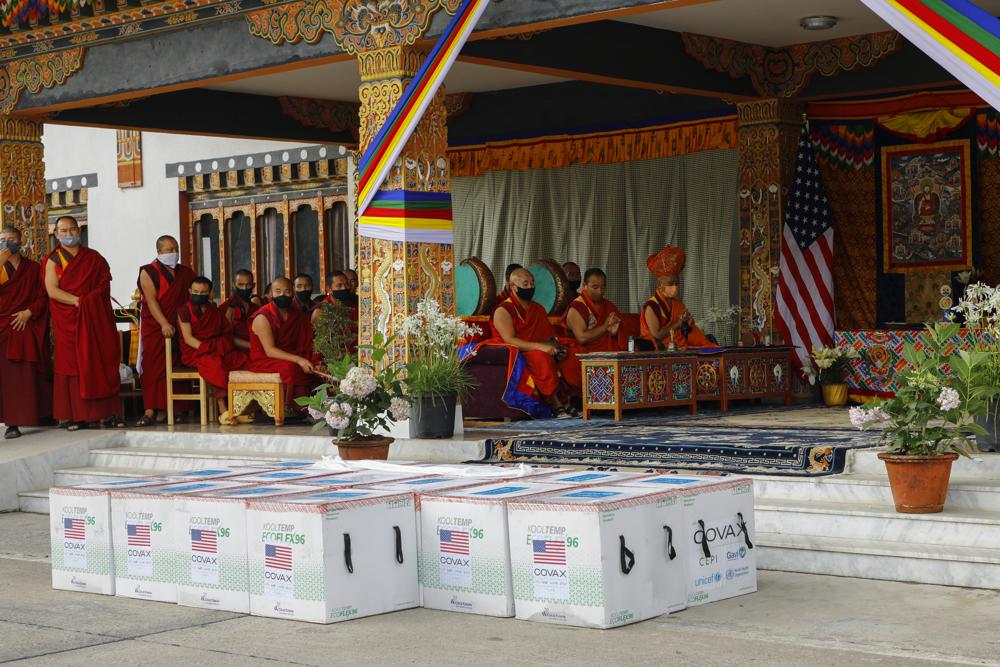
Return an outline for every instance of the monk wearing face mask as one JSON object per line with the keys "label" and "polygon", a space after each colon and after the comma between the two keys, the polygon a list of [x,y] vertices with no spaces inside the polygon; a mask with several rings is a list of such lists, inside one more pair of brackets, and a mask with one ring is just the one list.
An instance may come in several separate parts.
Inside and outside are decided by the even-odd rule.
{"label": "monk wearing face mask", "polygon": [[[357,354],[359,303],[357,295],[352,290],[350,279],[346,272],[336,271],[327,277],[327,294],[322,303],[331,304],[339,308],[343,308],[351,324],[350,330],[353,335],[353,342],[346,352],[352,356]],[[321,312],[321,308],[316,308],[312,314],[312,323],[315,324]]]}
{"label": "monk wearing face mask", "polygon": [[257,310],[252,319],[250,330],[250,363],[247,370],[262,373],[279,373],[286,388],[286,400],[298,409],[292,401],[309,393],[315,383],[313,360],[313,330],[308,316],[294,305],[293,286],[291,281],[284,277],[278,277],[271,284],[271,298],[268,304]]}
{"label": "monk wearing face mask", "polygon": [[176,332],[175,325],[179,309],[188,299],[190,287],[195,275],[191,269],[179,263],[179,245],[172,236],[162,236],[156,241],[157,258],[140,269],[138,284],[142,294],[140,324],[141,347],[140,362],[140,378],[142,383],[145,412],[135,426],[142,427],[165,421],[166,401],[166,354],[172,354],[172,340]]}
{"label": "monk wearing face mask", "polygon": [[686,263],[686,254],[682,248],[668,246],[648,258],[647,267],[657,278],[656,292],[643,306],[640,321],[640,330],[642,338],[648,341],[657,349],[668,349],[671,341],[677,349],[686,349],[690,347],[714,347],[712,343],[695,324],[694,318],[683,302],[679,299],[680,285],[680,275]]}
{"label": "monk wearing face mask", "polygon": [[248,323],[252,316],[262,304],[261,299],[254,294],[255,283],[253,273],[246,269],[239,269],[234,275],[233,293],[220,307],[224,318],[228,321],[232,328],[234,345],[241,350],[250,351]]}

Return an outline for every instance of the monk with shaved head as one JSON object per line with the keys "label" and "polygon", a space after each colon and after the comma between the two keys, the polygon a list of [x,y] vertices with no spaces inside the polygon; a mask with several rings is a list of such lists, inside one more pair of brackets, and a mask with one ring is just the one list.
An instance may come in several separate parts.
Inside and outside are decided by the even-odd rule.
{"label": "monk with shaved head", "polygon": [[541,398],[558,417],[575,415],[576,413],[565,398],[565,387],[560,387],[560,381],[565,380],[574,387],[580,383],[573,376],[573,356],[569,348],[557,341],[555,331],[544,308],[533,300],[535,288],[533,275],[525,268],[516,268],[511,272],[507,288],[510,296],[498,305],[493,314],[492,325],[494,341],[517,349],[525,361],[527,372]]}
{"label": "monk with shaved head", "polygon": [[271,284],[270,301],[256,311],[251,320],[250,333],[250,363],[247,370],[263,373],[279,373],[286,388],[286,397],[289,402],[310,392],[314,384],[313,349],[313,329],[308,315],[294,305],[293,283],[287,278],[278,276]]}
{"label": "monk with shaved head", "polygon": [[138,282],[141,294],[140,335],[141,344],[140,369],[145,412],[136,425],[140,427],[149,426],[159,421],[164,421],[167,401],[166,374],[166,354],[173,354],[172,340],[176,332],[175,326],[180,308],[187,302],[191,285],[196,275],[190,268],[179,263],[179,245],[172,236],[164,235],[156,240],[156,258],[151,263],[140,267]]}

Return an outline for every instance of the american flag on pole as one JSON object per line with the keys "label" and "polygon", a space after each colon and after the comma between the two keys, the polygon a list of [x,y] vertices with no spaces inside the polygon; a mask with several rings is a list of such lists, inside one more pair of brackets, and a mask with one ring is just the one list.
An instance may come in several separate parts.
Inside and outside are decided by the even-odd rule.
{"label": "american flag on pole", "polygon": [[127,523],[127,546],[147,547],[151,546],[151,539],[150,526],[147,524],[135,524]]}
{"label": "american flag on pole", "polygon": [[86,540],[85,527],[85,523],[83,518],[74,518],[66,517],[64,520],[64,539],[82,540]]}
{"label": "american flag on pole", "polygon": [[217,533],[215,530],[195,529],[191,529],[191,549],[194,551],[214,554],[217,553]]}
{"label": "american flag on pole", "polygon": [[533,540],[533,564],[540,564],[566,565],[566,551],[564,542],[560,540]]}
{"label": "american flag on pole", "polygon": [[292,547],[269,544],[265,544],[265,567],[275,569],[290,571],[292,570]]}
{"label": "american flag on pole", "polygon": [[831,345],[833,340],[834,318],[834,298],[832,270],[833,238],[832,217],[808,129],[804,127],[800,136],[795,177],[785,210],[778,282],[776,325],[785,342],[797,346],[796,353],[799,365],[803,365],[814,347]]}
{"label": "american flag on pole", "polygon": [[470,548],[469,535],[468,531],[440,530],[440,552],[461,555],[470,555]]}

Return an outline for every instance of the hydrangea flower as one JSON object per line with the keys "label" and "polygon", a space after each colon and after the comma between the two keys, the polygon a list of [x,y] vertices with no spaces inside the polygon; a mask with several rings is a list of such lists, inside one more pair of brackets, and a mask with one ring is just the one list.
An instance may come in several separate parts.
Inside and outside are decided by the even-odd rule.
{"label": "hydrangea flower", "polygon": [[936,401],[941,410],[946,412],[952,410],[957,409],[961,407],[961,397],[957,391],[948,387],[943,387]]}
{"label": "hydrangea flower", "polygon": [[890,419],[889,415],[883,411],[880,407],[867,408],[861,407],[852,407],[849,411],[849,417],[852,425],[861,430],[866,430],[872,426],[888,423]]}
{"label": "hydrangea flower", "polygon": [[389,410],[392,420],[397,422],[409,419],[410,413],[410,403],[402,398],[393,398],[391,402]]}
{"label": "hydrangea flower", "polygon": [[349,370],[345,377],[340,383],[340,389],[344,394],[357,399],[363,399],[376,390],[377,386],[377,380],[368,372],[364,369],[356,367]]}
{"label": "hydrangea flower", "polygon": [[332,402],[325,415],[325,419],[328,425],[335,430],[339,430],[347,427],[350,422],[350,417],[353,411],[352,407],[347,403],[340,403]]}

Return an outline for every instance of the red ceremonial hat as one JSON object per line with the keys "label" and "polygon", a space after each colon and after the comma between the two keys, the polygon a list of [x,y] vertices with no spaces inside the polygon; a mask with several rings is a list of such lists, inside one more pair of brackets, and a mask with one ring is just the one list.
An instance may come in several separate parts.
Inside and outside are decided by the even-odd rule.
{"label": "red ceremonial hat", "polygon": [[660,251],[649,257],[646,264],[648,268],[657,278],[674,275],[675,276],[681,274],[686,262],[686,254],[684,250],[678,247],[672,246],[667,246]]}

